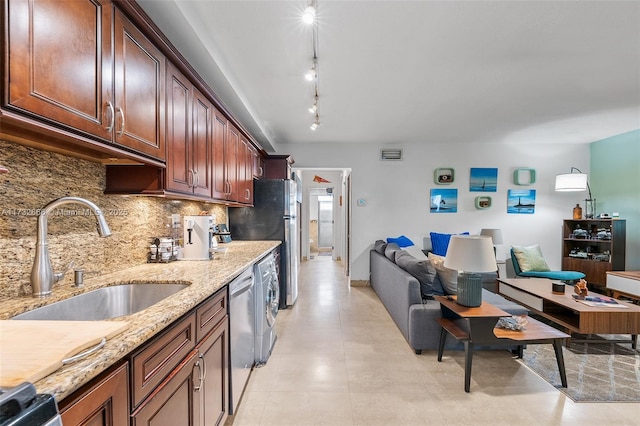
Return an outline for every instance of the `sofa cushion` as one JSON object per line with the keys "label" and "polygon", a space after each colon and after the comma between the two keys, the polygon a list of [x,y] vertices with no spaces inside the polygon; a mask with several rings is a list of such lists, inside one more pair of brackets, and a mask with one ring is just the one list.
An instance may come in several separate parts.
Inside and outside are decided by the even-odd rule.
{"label": "sofa cushion", "polygon": [[402,250],[397,244],[393,243],[388,243],[385,249],[384,255],[391,261],[395,263],[395,260],[396,252]]}
{"label": "sofa cushion", "polygon": [[435,268],[443,289],[446,294],[457,294],[457,282],[458,272],[459,271],[444,267],[444,263],[445,257],[430,252],[428,255],[428,259],[430,260],[432,264]]}
{"label": "sofa cushion", "polygon": [[435,268],[428,259],[422,260],[417,259],[410,254],[403,250],[396,253],[395,261],[398,266],[413,276],[419,281],[420,285],[421,294],[424,299],[434,295],[444,295],[445,293]]}
{"label": "sofa cushion", "polygon": [[402,248],[414,245],[413,241],[412,241],[407,237],[403,235],[396,238],[392,238],[392,237],[387,238],[387,243],[394,243],[398,245],[398,246]]}
{"label": "sofa cushion", "polygon": [[385,254],[385,250],[387,245],[387,243],[382,240],[376,240],[374,244],[374,250],[383,255]]}
{"label": "sofa cushion", "polygon": [[441,256],[445,256],[447,251],[450,239],[452,235],[469,235],[469,232],[464,232],[460,234],[450,234],[431,232],[430,236],[432,248],[432,252],[437,255]]}
{"label": "sofa cushion", "polygon": [[408,253],[414,257],[419,260],[427,260],[428,258],[426,254],[418,247],[418,246],[415,245],[402,248],[402,250]]}
{"label": "sofa cushion", "polygon": [[527,246],[529,247],[517,246],[513,246],[512,249],[517,261],[519,268],[522,272],[529,272],[533,271],[540,272],[548,272],[550,269],[543,257],[542,252],[539,245]]}

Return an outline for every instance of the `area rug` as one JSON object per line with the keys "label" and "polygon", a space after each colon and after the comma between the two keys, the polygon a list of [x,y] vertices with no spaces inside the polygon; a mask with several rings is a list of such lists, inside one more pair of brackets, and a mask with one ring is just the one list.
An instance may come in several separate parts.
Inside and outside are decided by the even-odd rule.
{"label": "area rug", "polygon": [[607,342],[576,342],[581,338],[574,336],[569,345],[563,348],[568,387],[562,388],[555,356],[552,345],[530,345],[526,347],[523,359],[519,361],[564,393],[575,402],[640,402],[640,352],[631,348],[631,343],[618,343],[613,340],[629,339],[628,335],[624,336],[612,335],[591,337],[611,340]]}

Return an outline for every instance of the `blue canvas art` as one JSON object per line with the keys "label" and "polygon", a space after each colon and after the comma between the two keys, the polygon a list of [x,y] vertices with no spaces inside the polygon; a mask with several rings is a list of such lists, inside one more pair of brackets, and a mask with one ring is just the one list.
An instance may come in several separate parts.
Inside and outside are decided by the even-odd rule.
{"label": "blue canvas art", "polygon": [[535,211],[535,206],[536,190],[509,190],[508,194],[507,213],[520,214],[533,214]]}
{"label": "blue canvas art", "polygon": [[470,168],[470,192],[497,192],[497,184],[498,168]]}
{"label": "blue canvas art", "polygon": [[431,189],[430,196],[430,213],[457,213],[457,189]]}

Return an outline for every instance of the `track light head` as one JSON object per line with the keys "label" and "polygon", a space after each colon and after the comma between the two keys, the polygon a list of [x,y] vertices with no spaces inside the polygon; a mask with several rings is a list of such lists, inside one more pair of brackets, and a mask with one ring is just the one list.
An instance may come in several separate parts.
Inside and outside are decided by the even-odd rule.
{"label": "track light head", "polygon": [[316,18],[316,10],[312,3],[308,5],[303,12],[302,19],[304,23],[310,25],[314,23]]}
{"label": "track light head", "polygon": [[317,77],[317,71],[316,66],[317,62],[315,58],[314,57],[314,62],[312,67],[307,71],[305,75],[305,79],[308,81],[315,81]]}

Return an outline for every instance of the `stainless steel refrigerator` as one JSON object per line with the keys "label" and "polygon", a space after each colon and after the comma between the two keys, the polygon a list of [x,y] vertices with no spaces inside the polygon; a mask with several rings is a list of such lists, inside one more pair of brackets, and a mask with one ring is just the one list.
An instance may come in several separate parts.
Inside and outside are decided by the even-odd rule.
{"label": "stainless steel refrigerator", "polygon": [[298,252],[296,190],[296,182],[288,179],[266,179],[254,181],[254,207],[232,207],[228,208],[229,220],[229,227],[232,240],[277,240],[283,242],[280,246],[279,272],[280,284],[280,308],[284,309],[295,303],[298,295]]}

